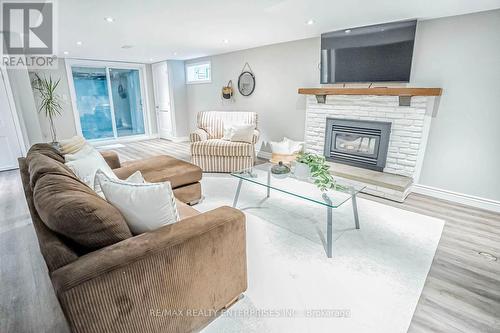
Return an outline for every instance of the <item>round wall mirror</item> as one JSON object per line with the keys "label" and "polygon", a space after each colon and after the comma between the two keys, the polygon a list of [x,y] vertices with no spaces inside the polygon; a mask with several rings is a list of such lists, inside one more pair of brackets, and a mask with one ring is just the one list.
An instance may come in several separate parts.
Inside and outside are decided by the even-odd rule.
{"label": "round wall mirror", "polygon": [[240,74],[238,81],[238,89],[241,95],[245,96],[249,96],[250,95],[254,92],[255,86],[255,77],[252,72],[245,71]]}

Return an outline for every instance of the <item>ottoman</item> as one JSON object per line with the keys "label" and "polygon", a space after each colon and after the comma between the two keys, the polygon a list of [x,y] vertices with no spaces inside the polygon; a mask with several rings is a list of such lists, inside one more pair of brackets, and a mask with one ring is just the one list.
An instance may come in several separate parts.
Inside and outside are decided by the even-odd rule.
{"label": "ottoman", "polygon": [[164,155],[120,163],[117,154],[113,152],[106,151],[101,153],[119,179],[125,179],[137,171],[141,172],[145,180],[149,182],[155,182],[170,181],[174,194],[178,200],[191,205],[197,203],[201,198],[201,186],[200,181],[202,177],[202,171],[200,167],[185,161],[177,159],[171,156]]}

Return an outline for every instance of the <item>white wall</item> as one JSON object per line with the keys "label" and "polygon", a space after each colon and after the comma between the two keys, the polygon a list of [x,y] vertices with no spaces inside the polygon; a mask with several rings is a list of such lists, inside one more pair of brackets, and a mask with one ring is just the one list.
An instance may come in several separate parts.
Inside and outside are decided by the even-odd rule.
{"label": "white wall", "polygon": [[[303,139],[305,122],[305,96],[297,94],[297,88],[317,86],[319,82],[319,68],[318,70],[320,42],[319,38],[313,38],[251,49],[205,58],[212,60],[212,83],[187,85],[187,95],[190,124],[193,129],[195,125],[197,112],[208,110],[230,110],[253,111],[258,113],[261,138],[264,143],[270,140],[278,140],[285,136],[295,139]],[[256,87],[254,93],[247,97],[240,95],[237,89],[237,81],[245,62],[248,62],[256,78]],[[234,103],[221,99],[221,89],[231,79],[235,90]],[[261,147],[265,150],[269,151],[269,147]],[[190,62],[195,62],[203,59],[197,59]]]}
{"label": "white wall", "polygon": [[14,101],[25,143],[28,147],[35,143],[44,141],[37,113],[37,110],[31,88],[30,79],[26,68],[17,68],[15,69],[7,69],[7,73],[12,91]]}
{"label": "white wall", "polygon": [[153,83],[152,68],[151,64],[146,64],[146,68],[145,79],[147,87],[147,98],[149,106],[149,116],[151,128],[151,135],[155,135],[158,133],[157,118],[155,110],[154,89]]}
{"label": "white wall", "polygon": [[[447,190],[500,201],[500,133],[500,96],[498,84],[500,80],[500,10],[419,22],[416,41],[411,85],[442,87],[444,91],[437,116],[433,121],[428,147],[420,180],[422,184]],[[259,112],[259,127],[264,141],[281,139],[284,135],[296,139],[304,139],[305,97],[297,94],[298,87],[319,87],[319,72],[318,68],[320,44],[320,38],[302,40],[267,46],[200,59],[194,59],[186,62],[194,62],[204,59],[212,60],[212,84],[187,85],[187,93],[190,127],[194,129],[197,112],[207,110],[243,110]],[[244,97],[235,92],[235,103],[222,102],[220,95],[221,87],[231,79],[236,85],[238,76],[245,62],[249,62],[256,76],[256,89],[253,95]],[[258,147],[268,152],[268,146]]]}
{"label": "white wall", "polygon": [[[60,80],[57,90],[58,94],[61,96],[62,106],[61,116],[56,117],[54,122],[58,139],[64,139],[69,138],[77,134],[72,107],[64,59],[58,59],[58,64],[57,69],[51,70],[30,70],[30,76],[33,80],[33,74],[36,73],[41,77],[45,77],[49,78],[49,75],[55,81]],[[39,121],[43,136],[43,141],[51,141],[50,127],[48,119],[42,113],[38,113]],[[38,93],[34,94],[37,107],[40,105],[39,102]]]}
{"label": "white wall", "polygon": [[444,89],[437,116],[432,123],[427,149],[420,180],[421,184],[495,200],[500,200],[500,64],[500,9],[481,13],[424,21],[418,24],[412,76],[412,82],[421,86],[436,86]]}
{"label": "white wall", "polygon": [[189,116],[187,102],[187,96],[185,80],[185,76],[184,61],[176,60],[168,60],[167,65],[169,76],[169,82],[171,98],[173,102],[173,108],[172,110],[175,115],[175,121],[176,137],[181,138],[189,136]]}

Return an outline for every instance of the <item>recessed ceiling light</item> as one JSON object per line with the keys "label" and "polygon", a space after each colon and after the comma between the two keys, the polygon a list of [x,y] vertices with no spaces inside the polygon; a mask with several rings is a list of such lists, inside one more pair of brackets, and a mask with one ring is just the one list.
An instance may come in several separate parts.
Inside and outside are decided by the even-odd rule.
{"label": "recessed ceiling light", "polygon": [[305,23],[308,25],[312,25],[316,22],[314,20],[310,19]]}
{"label": "recessed ceiling light", "polygon": [[116,20],[112,17],[105,17],[104,20],[109,23],[112,23]]}
{"label": "recessed ceiling light", "polygon": [[350,29],[346,29],[348,30],[345,30],[346,35],[347,34],[351,33],[352,30]]}
{"label": "recessed ceiling light", "polygon": [[228,39],[224,39],[223,42],[224,43],[226,44],[230,42],[229,41]]}
{"label": "recessed ceiling light", "polygon": [[63,53],[64,55],[68,55],[70,53],[68,51],[64,51]]}
{"label": "recessed ceiling light", "polygon": [[84,43],[82,41],[78,41],[77,40],[76,45],[80,46]]}
{"label": "recessed ceiling light", "polygon": [[128,49],[133,48],[133,45],[122,45],[121,48],[124,49]]}
{"label": "recessed ceiling light", "polygon": [[175,57],[178,53],[177,52],[173,52],[173,54]]}
{"label": "recessed ceiling light", "polygon": [[153,60],[153,58],[150,58],[149,61],[152,62]]}

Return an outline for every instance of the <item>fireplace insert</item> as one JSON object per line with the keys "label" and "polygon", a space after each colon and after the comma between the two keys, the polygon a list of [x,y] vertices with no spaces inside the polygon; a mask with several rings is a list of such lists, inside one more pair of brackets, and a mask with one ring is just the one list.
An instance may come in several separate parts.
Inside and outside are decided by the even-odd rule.
{"label": "fireplace insert", "polygon": [[387,122],[369,121],[344,119],[330,118],[326,118],[326,124],[325,147],[324,154],[328,160],[350,165],[379,171],[383,171],[386,163],[387,153],[391,128],[391,123]]}

